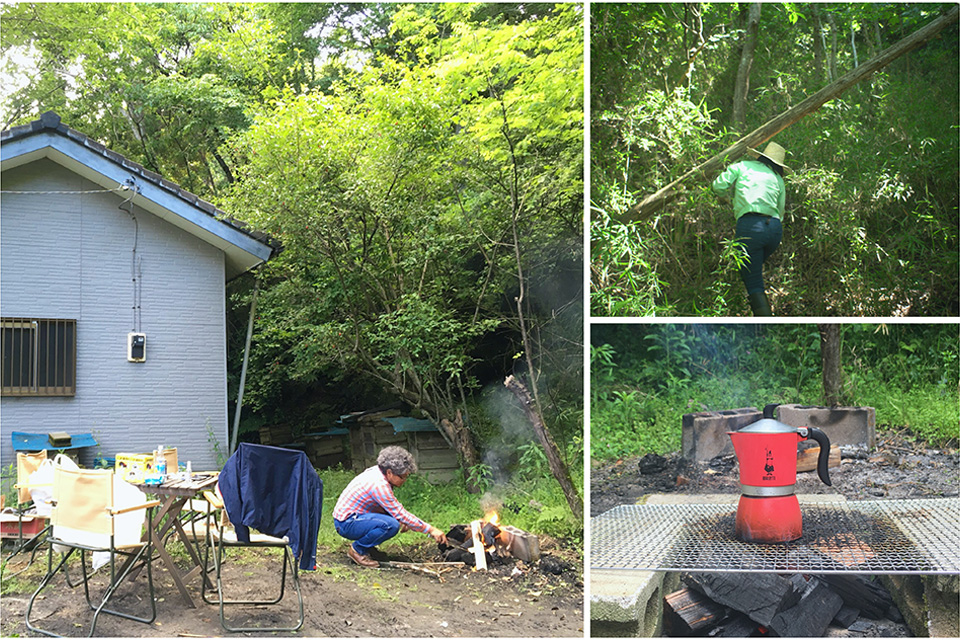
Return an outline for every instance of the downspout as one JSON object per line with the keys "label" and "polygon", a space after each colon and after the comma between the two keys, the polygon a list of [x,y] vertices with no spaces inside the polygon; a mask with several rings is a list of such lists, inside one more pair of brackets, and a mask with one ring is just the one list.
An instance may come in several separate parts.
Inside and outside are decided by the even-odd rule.
{"label": "downspout", "polygon": [[260,280],[255,273],[255,281],[248,322],[240,380],[232,433],[229,449],[231,456],[237,448],[238,444],[238,434],[246,376],[248,364],[250,347],[258,297]]}

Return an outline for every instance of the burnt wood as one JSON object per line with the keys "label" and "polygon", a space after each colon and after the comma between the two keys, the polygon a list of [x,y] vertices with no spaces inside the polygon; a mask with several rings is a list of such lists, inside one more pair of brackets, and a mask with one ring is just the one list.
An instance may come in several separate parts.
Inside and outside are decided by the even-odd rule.
{"label": "burnt wood", "polygon": [[887,590],[878,584],[858,575],[827,574],[819,576],[820,580],[828,584],[842,599],[847,606],[859,609],[863,615],[872,619],[882,619],[893,604],[893,599]]}
{"label": "burnt wood", "polygon": [[683,581],[686,585],[701,592],[716,602],[730,607],[743,613],[761,625],[768,626],[779,612],[794,606],[800,601],[801,594],[791,581],[775,574],[757,573],[704,573],[702,574],[685,574]]}
{"label": "burnt wood", "polygon": [[780,637],[821,637],[843,605],[843,599],[831,590],[827,585],[817,582],[815,586],[805,595],[797,605],[776,614],[768,627]]}
{"label": "burnt wood", "polygon": [[[815,444],[813,446],[805,448],[798,453],[797,470],[798,473],[812,471],[816,470],[818,462],[820,450],[819,445]],[[841,462],[841,452],[838,445],[831,445],[828,460],[828,468],[835,468],[840,466]]]}
{"label": "burnt wood", "polygon": [[715,626],[727,616],[728,608],[716,603],[702,593],[689,588],[684,588],[665,596],[665,615],[664,623],[669,636],[688,636]]}

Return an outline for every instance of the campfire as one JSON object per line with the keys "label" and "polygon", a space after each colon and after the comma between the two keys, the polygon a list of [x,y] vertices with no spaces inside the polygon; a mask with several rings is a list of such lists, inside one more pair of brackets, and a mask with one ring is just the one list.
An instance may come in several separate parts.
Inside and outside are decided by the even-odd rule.
{"label": "campfire", "polygon": [[539,541],[538,536],[509,525],[501,525],[499,515],[496,511],[490,511],[481,519],[465,524],[455,525],[446,533],[448,544],[439,546],[442,557],[449,562],[463,562],[477,570],[485,570],[490,566],[504,562],[506,558],[511,557],[530,563],[537,561],[540,555]]}

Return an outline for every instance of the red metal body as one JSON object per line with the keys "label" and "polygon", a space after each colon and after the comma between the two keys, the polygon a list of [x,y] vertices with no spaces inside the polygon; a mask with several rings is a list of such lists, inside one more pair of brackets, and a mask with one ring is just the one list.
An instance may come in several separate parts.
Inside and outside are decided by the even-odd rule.
{"label": "red metal body", "polygon": [[739,499],[735,523],[735,534],[739,539],[752,542],[777,543],[788,542],[799,539],[802,535],[802,516],[797,497],[793,495],[778,497],[752,497],[743,495]]}
{"label": "red metal body", "polygon": [[761,434],[737,432],[729,432],[739,464],[741,484],[759,487],[781,487],[794,485],[796,481],[798,442],[804,439],[797,433],[767,433]]}

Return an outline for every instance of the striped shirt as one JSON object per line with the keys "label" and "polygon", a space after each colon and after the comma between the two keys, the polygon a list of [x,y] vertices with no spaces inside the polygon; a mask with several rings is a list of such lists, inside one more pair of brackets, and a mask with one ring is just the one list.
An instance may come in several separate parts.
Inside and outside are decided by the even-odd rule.
{"label": "striped shirt", "polygon": [[412,530],[428,534],[432,526],[407,511],[395,497],[392,487],[379,467],[375,465],[367,469],[353,479],[340,495],[332,514],[334,519],[345,522],[350,516],[371,513],[387,513]]}

